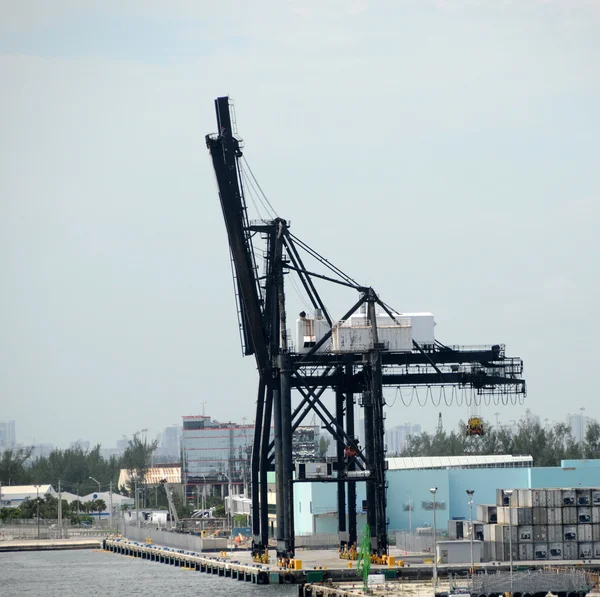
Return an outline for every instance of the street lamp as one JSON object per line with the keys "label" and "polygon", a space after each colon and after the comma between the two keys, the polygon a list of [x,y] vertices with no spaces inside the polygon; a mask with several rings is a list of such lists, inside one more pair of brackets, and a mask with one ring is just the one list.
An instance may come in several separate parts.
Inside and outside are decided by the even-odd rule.
{"label": "street lamp", "polygon": [[39,488],[42,486],[38,484],[39,485],[35,485],[36,489],[37,515],[37,538],[39,541],[40,537],[40,511],[39,492]]}
{"label": "street lamp", "polygon": [[91,476],[90,475],[89,479],[97,483],[98,485],[98,493],[102,492],[101,491],[101,486],[100,482],[96,480],[96,479]]}
{"label": "street lamp", "polygon": [[437,487],[431,487],[430,491],[433,497],[433,559],[433,589],[434,595],[437,588],[437,541],[436,518],[436,497]]}
{"label": "street lamp", "polygon": [[473,515],[473,498],[474,490],[470,489],[467,489],[466,492],[469,497],[470,517],[470,546],[471,568],[471,573],[472,579],[474,576],[474,538]]}
{"label": "street lamp", "polygon": [[512,541],[512,528],[511,505],[511,499],[513,492],[512,488],[511,490],[504,490],[504,495],[508,496],[509,508],[508,516],[509,520],[509,546],[510,578],[511,594],[513,587],[513,564]]}

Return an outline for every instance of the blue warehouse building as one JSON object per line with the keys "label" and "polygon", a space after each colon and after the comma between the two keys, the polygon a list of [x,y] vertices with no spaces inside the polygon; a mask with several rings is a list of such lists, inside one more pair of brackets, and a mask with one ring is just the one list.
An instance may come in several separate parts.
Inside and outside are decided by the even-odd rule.
{"label": "blue warehouse building", "polygon": [[[387,485],[387,513],[389,520],[389,531],[414,529],[433,525],[433,507],[430,487],[437,487],[436,500],[436,521],[438,529],[446,529],[450,519],[469,519],[469,505],[466,489],[474,490],[474,517],[477,504],[496,504],[496,489],[509,488],[538,489],[555,487],[570,488],[600,486],[600,460],[564,460],[559,467],[534,467],[531,456],[497,456],[432,457],[428,458],[388,458]],[[298,535],[337,532],[337,487],[335,483],[295,483],[295,530]],[[358,529],[360,534],[366,520],[365,515],[360,512],[362,502],[365,498],[365,482],[357,482]]]}

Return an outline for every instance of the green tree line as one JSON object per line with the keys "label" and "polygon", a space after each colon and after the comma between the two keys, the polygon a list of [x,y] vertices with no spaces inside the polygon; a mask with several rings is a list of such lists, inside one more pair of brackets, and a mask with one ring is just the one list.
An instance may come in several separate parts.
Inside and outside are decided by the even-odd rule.
{"label": "green tree line", "polygon": [[[32,459],[32,448],[20,448],[12,450],[6,450],[0,454],[0,481],[3,486],[14,485],[51,484],[56,491],[60,480],[62,490],[81,495],[86,495],[98,491],[98,483],[91,478],[97,479],[103,492],[108,490],[112,481],[113,491],[133,495],[133,484],[137,481],[139,487],[143,488],[146,473],[150,467],[152,456],[158,445],[158,440],[149,441],[136,433],[129,442],[122,456],[105,459],[101,454],[101,446],[97,445],[87,452],[78,446],[64,450],[55,449],[47,456]],[[134,482],[124,487],[118,487],[120,469],[127,469]]]}
{"label": "green tree line", "polygon": [[600,458],[600,424],[595,420],[588,424],[583,442],[575,442],[570,426],[562,423],[547,428],[534,421],[526,420],[519,423],[517,431],[511,434],[507,429],[488,426],[484,435],[479,437],[468,436],[465,432],[466,426],[462,421],[457,429],[447,432],[443,430],[430,434],[426,432],[409,437],[406,449],[402,452],[401,456],[449,456],[506,454],[515,455],[531,455],[535,466],[559,466],[562,460],[587,458],[592,459]]}

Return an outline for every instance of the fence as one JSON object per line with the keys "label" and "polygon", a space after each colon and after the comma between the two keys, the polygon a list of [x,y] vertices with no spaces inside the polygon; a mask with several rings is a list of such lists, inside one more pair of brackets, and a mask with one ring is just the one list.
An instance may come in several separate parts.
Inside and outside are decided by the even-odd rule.
{"label": "fence", "polygon": [[[426,535],[418,535],[409,533],[402,531],[396,531],[395,536],[396,544],[396,548],[411,552],[433,552],[433,533]],[[439,541],[443,536],[441,532],[438,532],[437,537]]]}

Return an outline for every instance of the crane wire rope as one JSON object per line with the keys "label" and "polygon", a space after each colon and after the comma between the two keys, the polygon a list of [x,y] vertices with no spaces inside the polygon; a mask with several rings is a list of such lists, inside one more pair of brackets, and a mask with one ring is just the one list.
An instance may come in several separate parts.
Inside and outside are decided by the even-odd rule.
{"label": "crane wire rope", "polygon": [[242,159],[248,170],[253,180],[263,197],[266,203],[269,207],[272,213],[271,217],[279,217],[276,211],[271,204],[255,176],[245,156],[246,155],[242,155]]}

